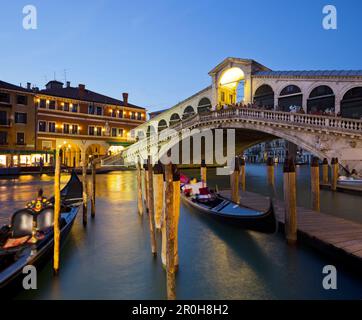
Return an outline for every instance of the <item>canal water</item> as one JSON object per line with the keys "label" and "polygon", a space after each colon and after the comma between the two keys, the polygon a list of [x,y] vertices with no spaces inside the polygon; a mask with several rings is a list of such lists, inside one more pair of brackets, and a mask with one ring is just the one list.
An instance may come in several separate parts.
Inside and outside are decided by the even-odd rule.
{"label": "canal water", "polygon": [[[183,299],[362,299],[362,279],[313,249],[300,245],[296,247],[286,245],[282,234],[266,235],[251,231],[245,231],[219,222],[204,216],[182,205],[179,229],[179,247],[180,269],[177,275],[177,298]],[[17,299],[166,299],[165,274],[160,263],[160,253],[155,259],[151,256],[147,216],[139,217],[137,213],[136,172],[112,172],[97,176],[97,211],[95,220],[90,219],[87,228],[83,228],[80,213],[61,254],[61,269],[59,277],[52,277],[51,262],[38,273],[38,290],[18,294]],[[42,186],[47,194],[52,194],[52,177],[44,175],[40,177],[24,176],[14,179],[0,179],[0,200],[1,206],[0,223],[6,222],[13,211],[21,207],[34,196],[38,187]],[[324,212],[362,223],[362,197],[321,191],[321,207]],[[266,184],[266,168],[262,165],[247,165],[247,190],[282,197],[282,167],[276,167],[276,190],[270,190]],[[301,166],[298,170],[298,203],[306,207],[310,205],[309,182],[309,168]],[[324,290],[322,284],[323,277],[322,270],[324,265],[334,264],[338,269],[337,290]],[[208,173],[209,185],[218,184],[220,189],[229,185],[229,178],[215,176],[215,171],[210,169]],[[198,170],[187,170],[188,175],[199,176]],[[158,233],[158,251],[161,244],[161,237]],[[62,176],[62,183],[66,182],[69,176]]]}

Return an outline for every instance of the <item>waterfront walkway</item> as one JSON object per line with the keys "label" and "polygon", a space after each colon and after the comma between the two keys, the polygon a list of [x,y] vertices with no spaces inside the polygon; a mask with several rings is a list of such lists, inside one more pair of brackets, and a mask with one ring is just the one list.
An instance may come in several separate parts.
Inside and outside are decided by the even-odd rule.
{"label": "waterfront walkway", "polygon": [[[327,214],[300,207],[297,207],[298,241],[309,244],[324,252],[344,261],[345,262],[355,266],[357,261],[359,266],[362,266],[362,224],[357,223]],[[255,193],[247,192],[240,192],[241,203],[252,208],[260,210],[265,210],[269,205],[269,198]],[[276,199],[273,200],[276,217],[281,227],[284,227],[284,202]],[[230,198],[230,190],[224,190],[220,192],[224,196]]]}

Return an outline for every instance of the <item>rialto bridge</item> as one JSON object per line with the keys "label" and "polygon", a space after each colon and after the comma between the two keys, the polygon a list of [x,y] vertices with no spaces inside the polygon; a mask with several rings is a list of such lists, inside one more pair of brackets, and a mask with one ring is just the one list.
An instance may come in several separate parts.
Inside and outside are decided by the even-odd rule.
{"label": "rialto bridge", "polygon": [[[239,152],[252,145],[270,139],[281,138],[293,143],[321,158],[338,157],[342,165],[362,170],[362,121],[358,120],[362,117],[362,70],[352,71],[273,71],[253,60],[234,58],[227,58],[208,73],[211,78],[211,85],[154,117],[134,130],[131,135],[139,140],[120,155],[106,160],[110,163],[122,157],[126,162],[132,162],[140,151],[150,144],[154,137],[153,132],[161,132],[169,127],[180,133],[182,129],[197,128],[201,130],[221,128],[235,128],[237,133],[236,142]],[[300,112],[289,112],[294,109]],[[173,139],[169,136],[168,141]]]}

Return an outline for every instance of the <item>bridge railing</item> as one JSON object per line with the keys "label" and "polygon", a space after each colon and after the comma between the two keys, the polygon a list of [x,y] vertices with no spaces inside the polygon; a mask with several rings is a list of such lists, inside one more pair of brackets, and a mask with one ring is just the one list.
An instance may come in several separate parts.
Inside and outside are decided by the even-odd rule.
{"label": "bridge railing", "polygon": [[[362,133],[362,120],[343,118],[321,115],[315,115],[286,112],[266,110],[250,109],[244,108],[246,109],[229,109],[211,112],[211,113],[203,115],[199,115],[199,119],[195,118],[190,119],[190,122],[206,121],[213,119],[231,118],[264,120],[269,122],[294,124],[307,127],[319,127],[323,129],[335,129],[343,131],[350,131],[358,133]],[[183,127],[191,125],[187,122],[183,122]]]}
{"label": "bridge railing", "polygon": [[[261,120],[269,123],[294,125],[300,127],[304,127],[319,130],[327,130],[350,133],[362,134],[362,120],[343,118],[330,116],[320,115],[303,114],[288,112],[247,108],[235,108],[209,112],[204,114],[197,114],[187,119],[172,125],[167,129],[172,129],[178,132],[185,128],[188,128],[196,124],[202,123],[206,121],[213,121],[217,119],[227,119],[232,120],[236,119],[249,120]],[[148,144],[159,142],[157,134],[156,135],[140,141],[130,147],[136,151],[139,148],[144,148]]]}

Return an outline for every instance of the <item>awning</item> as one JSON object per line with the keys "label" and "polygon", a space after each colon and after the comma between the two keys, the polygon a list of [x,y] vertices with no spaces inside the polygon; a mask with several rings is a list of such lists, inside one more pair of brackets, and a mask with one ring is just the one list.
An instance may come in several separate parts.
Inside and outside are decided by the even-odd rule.
{"label": "awning", "polygon": [[129,142],[125,142],[117,141],[118,142],[112,141],[107,141],[107,143],[111,146],[122,146],[127,147],[131,145],[133,143]]}

